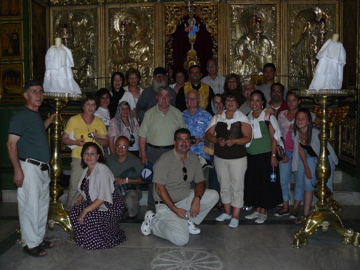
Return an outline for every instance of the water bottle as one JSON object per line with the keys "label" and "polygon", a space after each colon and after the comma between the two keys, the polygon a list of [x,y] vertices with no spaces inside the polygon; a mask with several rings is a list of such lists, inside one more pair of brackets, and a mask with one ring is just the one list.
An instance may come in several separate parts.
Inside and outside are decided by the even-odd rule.
{"label": "water bottle", "polygon": [[119,185],[118,187],[121,195],[124,196],[126,195],[126,188],[125,190],[124,185]]}
{"label": "water bottle", "polygon": [[276,181],[276,173],[273,171],[270,175],[270,181],[271,183],[275,183]]}

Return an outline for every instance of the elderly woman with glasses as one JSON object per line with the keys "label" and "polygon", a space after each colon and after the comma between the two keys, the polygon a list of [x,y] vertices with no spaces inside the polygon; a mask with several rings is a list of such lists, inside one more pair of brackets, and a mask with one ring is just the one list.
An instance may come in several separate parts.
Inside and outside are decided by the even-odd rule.
{"label": "elderly woman with glasses", "polygon": [[84,169],[78,187],[80,194],[75,200],[75,204],[70,213],[70,218],[74,231],[77,244],[85,249],[96,250],[111,248],[127,240],[124,231],[120,229],[119,224],[125,211],[124,203],[119,194],[115,189],[114,182],[114,177],[111,171],[105,164],[105,159],[99,146],[95,143],[89,142],[84,145],[81,153],[82,159],[81,164]]}

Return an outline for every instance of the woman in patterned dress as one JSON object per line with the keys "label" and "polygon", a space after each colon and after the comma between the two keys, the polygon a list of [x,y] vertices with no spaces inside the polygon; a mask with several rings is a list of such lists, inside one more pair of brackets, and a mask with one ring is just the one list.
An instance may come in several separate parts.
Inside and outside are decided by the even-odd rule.
{"label": "woman in patterned dress", "polygon": [[124,202],[120,197],[114,186],[114,177],[111,171],[105,164],[105,160],[101,150],[97,144],[90,142],[84,145],[81,153],[82,159],[81,163],[84,170],[80,181],[78,187],[80,194],[75,200],[75,204],[70,213],[70,218],[74,231],[77,244],[84,248],[93,250],[98,249],[105,249],[113,247],[127,240],[124,231],[120,229],[120,222],[125,210]]}

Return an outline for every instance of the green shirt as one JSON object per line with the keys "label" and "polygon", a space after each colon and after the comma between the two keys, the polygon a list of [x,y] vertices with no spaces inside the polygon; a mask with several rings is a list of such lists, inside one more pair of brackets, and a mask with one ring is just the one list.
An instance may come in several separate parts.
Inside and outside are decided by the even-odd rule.
{"label": "green shirt", "polygon": [[147,142],[153,145],[158,146],[166,146],[174,144],[174,134],[177,129],[182,128],[187,128],[185,123],[181,112],[176,108],[170,105],[169,111],[165,114],[159,110],[158,105],[157,105],[146,111],[144,119],[141,124],[139,132],[139,136],[146,138]]}
{"label": "green shirt", "polygon": [[50,149],[44,124],[39,112],[34,111],[29,109],[25,107],[21,107],[15,114],[10,121],[9,125],[8,134],[16,135],[20,137],[19,141],[17,142],[18,156],[23,159],[30,158],[46,163],[50,161]]}
{"label": "green shirt", "polygon": [[262,138],[252,139],[250,146],[246,148],[247,153],[254,155],[270,152],[271,152],[271,140],[268,128],[265,122],[263,121],[259,121],[259,123],[262,135]]}

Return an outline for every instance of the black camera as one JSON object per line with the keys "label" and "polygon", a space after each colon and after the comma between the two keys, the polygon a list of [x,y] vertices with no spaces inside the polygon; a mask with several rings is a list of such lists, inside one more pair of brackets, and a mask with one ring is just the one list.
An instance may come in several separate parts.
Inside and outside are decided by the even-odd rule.
{"label": "black camera", "polygon": [[88,137],[94,139],[95,138],[95,134],[92,132],[88,134]]}
{"label": "black camera", "polygon": [[196,137],[194,136],[189,137],[191,138],[191,143],[192,145],[196,144]]}
{"label": "black camera", "polygon": [[135,139],[134,135],[130,135],[129,142],[129,146],[132,147],[135,143]]}

